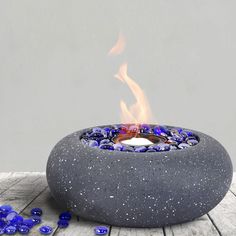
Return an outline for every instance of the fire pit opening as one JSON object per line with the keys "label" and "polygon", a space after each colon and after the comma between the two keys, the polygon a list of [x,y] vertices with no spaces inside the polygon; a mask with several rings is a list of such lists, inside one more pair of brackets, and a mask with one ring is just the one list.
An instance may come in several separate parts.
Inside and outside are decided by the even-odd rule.
{"label": "fire pit opening", "polygon": [[196,145],[200,142],[198,136],[191,131],[181,128],[173,128],[164,126],[156,125],[135,125],[131,125],[117,125],[102,127],[97,127],[86,130],[81,136],[81,142],[88,145],[91,147],[103,149],[105,150],[131,152],[155,152],[168,151],[188,148]]}

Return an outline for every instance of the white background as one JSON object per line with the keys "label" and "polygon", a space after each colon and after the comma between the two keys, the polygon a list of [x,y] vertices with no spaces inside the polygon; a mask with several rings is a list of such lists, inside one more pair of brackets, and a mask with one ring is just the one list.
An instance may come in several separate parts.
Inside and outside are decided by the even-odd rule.
{"label": "white background", "polygon": [[[127,61],[130,75],[143,87],[150,101],[157,123],[175,125],[195,129],[209,134],[217,139],[225,146],[236,164],[236,104],[236,13],[236,1],[202,0],[192,0],[112,1],[70,1],[42,0],[38,1],[26,0],[17,1],[1,0],[0,5],[0,171],[44,171],[49,153],[58,140],[66,135],[79,129],[102,124],[109,124],[119,122],[119,100],[122,98],[130,104],[133,100],[131,93],[122,83],[113,77],[122,62]],[[127,40],[127,47],[124,55],[113,58],[107,57],[107,53],[114,44],[121,29]]]}

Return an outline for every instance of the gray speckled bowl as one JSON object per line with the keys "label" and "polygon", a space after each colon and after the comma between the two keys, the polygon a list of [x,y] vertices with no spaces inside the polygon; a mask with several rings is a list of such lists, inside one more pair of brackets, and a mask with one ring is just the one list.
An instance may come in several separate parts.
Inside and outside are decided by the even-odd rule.
{"label": "gray speckled bowl", "polygon": [[80,136],[87,130],[81,130],[70,135],[61,140],[53,149],[47,162],[47,179],[52,195],[62,206],[66,207],[83,218],[90,220],[117,226],[138,227],[157,227],[189,221],[205,214],[213,208],[222,200],[229,188],[232,178],[232,164],[228,154],[221,144],[209,136],[199,132],[193,131],[199,138],[200,142],[195,146],[186,149],[163,152],[138,153],[103,150],[90,147],[80,141]]}

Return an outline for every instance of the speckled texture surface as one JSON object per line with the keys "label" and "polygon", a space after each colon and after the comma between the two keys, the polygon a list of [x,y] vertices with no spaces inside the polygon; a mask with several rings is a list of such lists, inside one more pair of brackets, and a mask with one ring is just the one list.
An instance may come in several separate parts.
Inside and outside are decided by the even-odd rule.
{"label": "speckled texture surface", "polygon": [[117,226],[138,227],[157,227],[189,221],[206,213],[216,206],[223,198],[228,190],[232,179],[232,164],[228,154],[221,144],[209,136],[199,132],[193,131],[199,137],[200,141],[197,145],[186,149],[167,152],[145,153],[131,153],[103,150],[90,147],[81,143],[80,135],[87,130],[81,130],[70,135],[61,140],[53,149],[47,162],[47,179],[52,194],[59,204],[70,209],[75,213],[86,219]]}

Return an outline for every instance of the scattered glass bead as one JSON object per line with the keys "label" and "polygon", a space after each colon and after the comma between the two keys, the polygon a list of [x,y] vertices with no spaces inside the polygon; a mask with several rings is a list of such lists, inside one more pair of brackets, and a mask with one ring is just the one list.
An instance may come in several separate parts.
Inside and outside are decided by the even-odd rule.
{"label": "scattered glass bead", "polygon": [[69,222],[66,220],[62,220],[60,219],[57,223],[58,227],[61,228],[67,228],[69,226]]}
{"label": "scattered glass bead", "polygon": [[15,226],[10,226],[12,225],[8,226],[7,226],[4,231],[4,233],[8,235],[12,235],[16,233],[17,229]]}
{"label": "scattered glass bead", "polygon": [[140,132],[143,133],[150,133],[151,131],[151,130],[150,126],[146,124],[142,124],[140,127]]}
{"label": "scattered glass bead", "polygon": [[133,148],[129,146],[123,146],[122,150],[120,151],[127,152],[134,152],[134,148]]}
{"label": "scattered glass bead", "polygon": [[147,147],[143,146],[140,146],[135,148],[135,152],[146,152],[147,151]]}
{"label": "scattered glass bead", "polygon": [[41,216],[43,212],[41,208],[34,208],[32,209],[31,210],[31,215],[34,215]]}
{"label": "scattered glass bead", "polygon": [[101,149],[114,150],[114,147],[110,144],[103,144],[98,147]]}
{"label": "scattered glass bead", "polygon": [[5,232],[4,233],[5,229],[6,228],[0,228],[0,235],[3,235]]}
{"label": "scattered glass bead", "polygon": [[172,137],[173,141],[174,139],[175,141],[181,143],[179,142],[183,142],[183,136],[179,134],[173,134]]}
{"label": "scattered glass bead", "polygon": [[0,217],[4,217],[2,218],[6,217],[9,212],[12,211],[12,207],[9,205],[2,205],[0,208]]}
{"label": "scattered glass bead", "polygon": [[90,140],[88,143],[89,146],[92,147],[97,147],[98,146],[98,142],[95,140]]}
{"label": "scattered glass bead", "polygon": [[63,220],[67,220],[67,221],[71,220],[72,216],[70,212],[63,212],[59,215],[59,219]]}
{"label": "scattered glass bead", "polygon": [[190,145],[186,143],[180,143],[178,146],[179,149],[184,149],[190,147]]}
{"label": "scattered glass bead", "polygon": [[190,146],[193,146],[199,143],[198,142],[196,139],[188,139],[187,142]]}
{"label": "scattered glass bead", "polygon": [[123,145],[119,143],[115,144],[113,144],[114,150],[116,150],[121,151],[123,147]]}
{"label": "scattered glass bead", "polygon": [[101,139],[100,146],[102,144],[106,144],[112,142],[108,139],[103,139],[102,141]]}
{"label": "scattered glass bead", "polygon": [[45,226],[41,226],[39,229],[39,232],[44,235],[48,235],[52,233],[53,229],[52,227],[44,225]]}
{"label": "scattered glass bead", "polygon": [[96,226],[94,230],[96,235],[104,235],[108,233],[108,228],[104,226],[97,226],[97,228]]}
{"label": "scattered glass bead", "polygon": [[7,224],[5,220],[1,218],[0,219],[0,228],[4,228],[6,225]]}
{"label": "scattered glass bead", "polygon": [[38,215],[33,215],[31,218],[33,222],[34,225],[40,224],[41,222],[41,217]]}
{"label": "scattered glass bead", "polygon": [[93,128],[92,130],[94,133],[99,132],[101,133],[103,129],[98,127]]}
{"label": "scattered glass bead", "polygon": [[160,145],[160,151],[166,151],[170,150],[170,145],[168,144],[163,143],[158,145],[159,147]]}
{"label": "scattered glass bead", "polygon": [[27,227],[32,228],[34,225],[34,221],[31,219],[24,219],[22,223],[22,225],[26,225]]}
{"label": "scattered glass bead", "polygon": [[18,213],[14,211],[10,211],[6,217],[6,221],[13,225],[14,224],[16,225],[22,222],[23,222],[23,217],[19,215],[18,214]]}
{"label": "scattered glass bead", "polygon": [[20,225],[18,228],[18,231],[19,233],[24,235],[29,233],[30,229],[28,226],[24,225]]}

